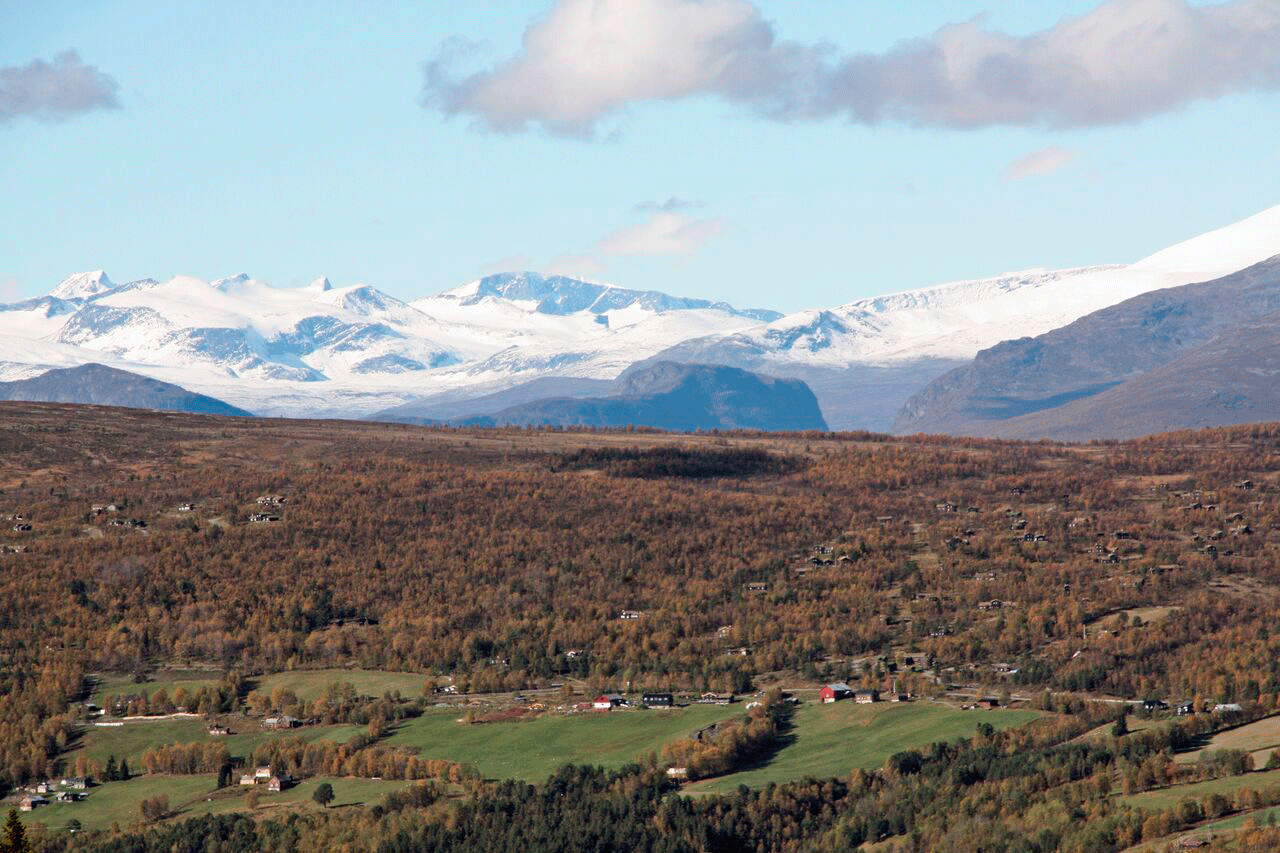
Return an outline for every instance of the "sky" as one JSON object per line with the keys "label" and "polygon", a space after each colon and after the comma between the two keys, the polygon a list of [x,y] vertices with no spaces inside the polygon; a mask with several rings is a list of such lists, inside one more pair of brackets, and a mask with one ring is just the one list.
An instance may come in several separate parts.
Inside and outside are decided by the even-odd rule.
{"label": "sky", "polygon": [[59,2],[0,1],[0,302],[46,293],[69,273],[102,268],[117,282],[182,274],[211,279],[243,272],[280,287],[298,286],[324,274],[338,286],[364,282],[406,300],[441,291],[493,272],[529,269],[785,311],[844,304],[859,298],[1017,270],[1126,262],[1280,203],[1280,4],[1272,0],[922,0],[906,4],[876,0],[503,0],[499,2]]}

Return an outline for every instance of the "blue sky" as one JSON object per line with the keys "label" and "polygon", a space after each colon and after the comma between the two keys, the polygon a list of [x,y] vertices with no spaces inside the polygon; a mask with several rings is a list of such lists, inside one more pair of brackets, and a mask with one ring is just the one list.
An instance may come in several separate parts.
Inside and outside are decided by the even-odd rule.
{"label": "blue sky", "polygon": [[[774,43],[748,48],[750,67],[702,80],[703,59],[679,68],[685,17],[644,19],[662,46],[620,64],[616,86],[599,90],[594,33],[559,29],[557,14],[588,0],[495,3],[5,3],[0,17],[0,300],[45,293],[70,272],[103,267],[116,281],[183,274],[212,278],[243,271],[282,287],[327,275],[338,285],[364,282],[406,299],[436,292],[499,269],[530,268],[787,311],[1010,270],[1126,261],[1280,203],[1280,66],[1272,55],[1240,57],[1250,44],[1203,62],[1228,69],[1213,80],[1175,56],[1166,69],[1093,56],[1090,27],[1063,36],[1062,20],[1106,13],[1130,23],[1197,11],[1180,0],[879,2],[714,0],[728,15],[703,22],[749,41],[765,31]],[[1004,33],[1024,51],[1068,50],[1122,66],[1104,89],[1018,87],[1018,103],[936,101],[909,90],[919,80],[903,40],[940,41],[939,29],[980,16],[956,41],[964,51]],[[566,60],[522,54],[522,35],[533,25],[592,71],[558,76]],[[469,46],[424,103],[424,65],[465,40]],[[1257,0],[1224,5],[1256,36],[1277,25]],[[627,8],[628,22],[690,0],[603,0]],[[24,82],[73,71],[78,91],[54,93]],[[827,73],[856,56],[854,77]],[[880,111],[870,118],[855,111],[870,98]],[[1153,75],[1130,88],[1124,74]],[[1138,27],[1132,53],[1145,56]]]}

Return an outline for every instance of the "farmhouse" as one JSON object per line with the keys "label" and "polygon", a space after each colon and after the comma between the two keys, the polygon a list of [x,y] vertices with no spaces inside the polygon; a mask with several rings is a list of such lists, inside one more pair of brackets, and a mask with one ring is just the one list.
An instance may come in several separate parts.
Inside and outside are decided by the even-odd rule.
{"label": "farmhouse", "polygon": [[26,812],[32,811],[39,806],[47,804],[49,801],[39,796],[29,796],[23,798],[20,803],[20,810]]}
{"label": "farmhouse", "polygon": [[286,715],[266,717],[263,722],[264,728],[276,730],[296,728],[301,725],[300,720],[294,717]]}
{"label": "farmhouse", "polygon": [[622,705],[626,702],[621,694],[611,693],[609,694],[602,694],[596,697],[592,704],[593,709],[598,710],[610,710],[614,707]]}
{"label": "farmhouse", "polygon": [[288,776],[280,776],[272,775],[268,782],[268,792],[280,792],[287,789],[292,786],[292,779]]}
{"label": "farmhouse", "polygon": [[253,774],[242,774],[239,778],[239,784],[242,786],[251,786],[257,784],[257,780]]}
{"label": "farmhouse", "polygon": [[853,695],[852,689],[845,682],[835,682],[824,686],[820,691],[819,696],[822,703],[829,704],[849,698]]}
{"label": "farmhouse", "polygon": [[867,704],[874,703],[879,701],[879,691],[872,689],[861,689],[854,692],[853,697],[855,702],[859,704]]}
{"label": "farmhouse", "polygon": [[673,694],[660,692],[650,693],[647,692],[642,695],[642,702],[645,707],[650,708],[658,707],[667,708],[673,707],[674,703]]}

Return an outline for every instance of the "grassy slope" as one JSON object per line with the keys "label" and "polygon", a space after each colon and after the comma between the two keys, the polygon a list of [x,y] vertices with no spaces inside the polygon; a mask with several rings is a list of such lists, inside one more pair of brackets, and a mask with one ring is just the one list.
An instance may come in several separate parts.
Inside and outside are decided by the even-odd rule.
{"label": "grassy slope", "polygon": [[63,756],[66,768],[72,768],[80,754],[104,764],[109,755],[115,755],[117,759],[127,758],[134,773],[141,770],[141,754],[147,748],[161,745],[201,741],[225,743],[233,756],[245,756],[258,744],[272,737],[297,737],[307,740],[347,741],[356,733],[365,731],[365,727],[344,725],[326,727],[318,726],[303,727],[285,732],[268,732],[263,730],[258,719],[232,719],[231,725],[232,735],[225,737],[210,737],[207,733],[207,723],[198,719],[183,719],[129,722],[117,727],[88,727],[76,748]]}
{"label": "grassy slope", "polygon": [[[1264,766],[1272,750],[1280,746],[1280,716],[1272,716],[1214,735],[1205,748],[1210,750],[1229,749],[1241,749],[1251,753],[1258,768]],[[1198,760],[1201,750],[1196,750],[1179,755],[1176,760],[1185,763],[1192,763]]]}
{"label": "grassy slope", "polygon": [[1260,790],[1272,785],[1280,784],[1280,770],[1273,770],[1226,777],[1218,779],[1182,785],[1120,797],[1121,801],[1145,810],[1157,811],[1176,806],[1178,802],[1187,797],[1198,799],[1212,793],[1222,793],[1229,798],[1237,791],[1243,788]]}
{"label": "grassy slope", "polygon": [[300,700],[309,701],[324,696],[329,686],[341,682],[350,682],[358,695],[382,696],[385,692],[399,691],[406,698],[421,696],[428,676],[418,673],[412,673],[363,670],[328,669],[324,670],[305,670],[277,673],[261,677],[255,687],[261,693],[270,694],[277,686],[292,690]]}
{"label": "grassy slope", "polygon": [[152,675],[153,680],[142,683],[136,683],[131,675],[109,673],[96,676],[96,682],[88,701],[100,704],[106,696],[115,695],[145,694],[150,697],[163,687],[171,699],[178,687],[185,687],[189,691],[196,691],[206,686],[215,686],[221,681],[221,673],[209,670],[161,670]]}
{"label": "grassy slope", "polygon": [[925,702],[860,705],[848,701],[827,705],[807,703],[798,708],[793,719],[794,741],[783,748],[764,766],[689,785],[688,792],[721,792],[735,789],[739,784],[753,787],[811,776],[820,778],[847,775],[853,768],[869,768],[881,765],[887,757],[897,752],[972,735],[977,725],[984,722],[1000,729],[1023,724],[1039,716],[1039,712],[1026,710],[961,711],[949,706]]}
{"label": "grassy slope", "polygon": [[[245,811],[245,789],[234,787],[217,791],[213,775],[187,776],[139,776],[126,782],[110,783],[93,788],[85,800],[78,803],[53,803],[21,816],[25,824],[42,823],[51,830],[61,830],[71,818],[79,820],[84,829],[109,829],[114,822],[124,828],[141,822],[140,803],[143,799],[166,794],[176,818]],[[258,811],[287,807],[291,810],[320,808],[310,800],[315,788],[324,781],[334,786],[335,798],[331,808],[374,803],[386,793],[414,783],[409,782],[347,778],[317,777],[305,781],[290,790],[276,794],[269,793],[261,786],[254,788],[260,792]]]}
{"label": "grassy slope", "polygon": [[529,721],[467,725],[456,722],[461,712],[430,712],[403,725],[385,741],[391,746],[419,747],[423,756],[471,763],[487,777],[542,781],[563,763],[586,763],[615,767],[631,762],[653,750],[660,754],[663,744],[687,735],[713,721],[744,712],[741,704],[728,707],[698,705],[675,710],[626,710],[603,713],[588,712],[566,716],[548,714]]}

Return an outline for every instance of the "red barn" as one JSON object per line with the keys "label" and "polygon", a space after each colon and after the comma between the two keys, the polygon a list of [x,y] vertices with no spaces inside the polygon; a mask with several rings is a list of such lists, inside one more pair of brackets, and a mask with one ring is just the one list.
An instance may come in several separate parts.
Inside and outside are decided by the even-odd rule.
{"label": "red barn", "polygon": [[850,698],[853,692],[847,684],[842,682],[837,682],[826,685],[821,689],[819,694],[821,702],[827,704]]}

